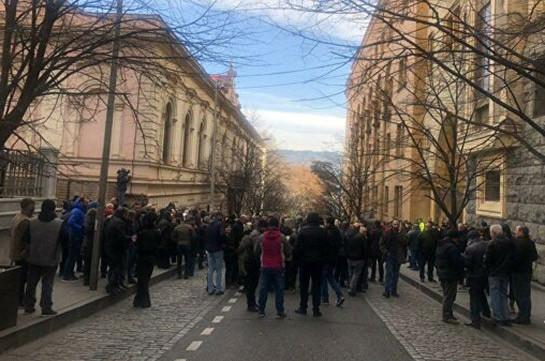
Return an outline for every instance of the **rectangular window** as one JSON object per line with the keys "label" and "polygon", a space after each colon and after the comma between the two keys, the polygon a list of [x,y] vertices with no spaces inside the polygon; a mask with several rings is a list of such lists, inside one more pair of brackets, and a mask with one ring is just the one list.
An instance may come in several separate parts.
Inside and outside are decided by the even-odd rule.
{"label": "rectangular window", "polygon": [[399,61],[399,67],[398,71],[399,75],[399,85],[398,90],[402,89],[406,85],[407,81],[407,61],[405,57],[402,57]]}
{"label": "rectangular window", "polygon": [[[545,116],[545,87],[534,83],[534,116],[536,117]],[[540,71],[535,72],[534,76],[539,80],[545,84],[545,57],[538,60],[538,70]]]}
{"label": "rectangular window", "polygon": [[[480,88],[488,92],[490,89],[490,61],[488,55],[489,51],[488,49],[491,45],[491,38],[492,34],[491,29],[491,6],[488,2],[476,15],[475,27],[476,35],[476,48],[481,54],[477,53],[475,57],[475,81]],[[477,97],[485,97],[481,92],[477,92]]]}
{"label": "rectangular window", "polygon": [[389,216],[388,215],[389,207],[389,188],[390,187],[386,186],[384,188],[384,202],[383,207],[384,211],[383,212],[385,217]]}
{"label": "rectangular window", "polygon": [[489,122],[489,105],[485,105],[475,110],[474,123],[475,121],[474,127],[477,128],[482,124],[488,124]]}
{"label": "rectangular window", "polygon": [[501,194],[501,175],[500,170],[492,170],[494,171],[489,171],[485,173],[484,186],[484,198],[486,202],[499,202]]}
{"label": "rectangular window", "polygon": [[386,156],[389,156],[391,152],[391,138],[390,133],[387,133],[385,139],[384,152]]}
{"label": "rectangular window", "polygon": [[396,143],[396,155],[397,157],[401,157],[402,156],[402,152],[403,134],[403,126],[402,124],[398,124],[397,126]]}
{"label": "rectangular window", "polygon": [[402,191],[403,187],[401,186],[396,186],[395,188],[394,201],[394,217],[399,219],[402,215]]}

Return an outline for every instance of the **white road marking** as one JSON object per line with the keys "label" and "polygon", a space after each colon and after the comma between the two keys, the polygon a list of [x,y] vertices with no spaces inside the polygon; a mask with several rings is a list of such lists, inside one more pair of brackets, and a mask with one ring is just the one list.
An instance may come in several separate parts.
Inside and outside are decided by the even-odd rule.
{"label": "white road marking", "polygon": [[210,335],[214,330],[214,328],[205,328],[201,333],[200,335]]}
{"label": "white road marking", "polygon": [[224,318],[224,316],[216,316],[212,321],[212,323],[220,323]]}
{"label": "white road marking", "polygon": [[187,348],[186,350],[189,351],[194,351],[198,350],[198,348],[202,345],[203,341],[193,341]]}
{"label": "white road marking", "polygon": [[222,312],[229,312],[231,310],[231,306],[225,306],[222,308]]}
{"label": "white road marking", "polygon": [[176,361],[188,361],[185,359],[175,359],[177,360],[173,360]]}
{"label": "white road marking", "polygon": [[227,302],[231,304],[232,304],[236,303],[238,299],[236,298],[232,298]]}

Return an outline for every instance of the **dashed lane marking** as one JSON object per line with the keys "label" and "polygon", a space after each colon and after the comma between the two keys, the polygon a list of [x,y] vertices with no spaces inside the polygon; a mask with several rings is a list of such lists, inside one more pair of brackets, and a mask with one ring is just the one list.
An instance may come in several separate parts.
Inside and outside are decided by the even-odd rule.
{"label": "dashed lane marking", "polygon": [[236,303],[238,299],[236,298],[232,298],[227,302],[231,304],[232,304]]}
{"label": "dashed lane marking", "polygon": [[216,316],[212,321],[212,323],[220,323],[224,318],[224,316]]}
{"label": "dashed lane marking", "polygon": [[198,350],[201,345],[202,345],[203,341],[193,341],[187,348],[186,350],[189,351],[194,351]]}
{"label": "dashed lane marking", "polygon": [[225,306],[222,308],[222,312],[229,312],[231,310],[231,306]]}
{"label": "dashed lane marking", "polygon": [[205,328],[201,333],[200,335],[210,335],[214,330],[214,328]]}

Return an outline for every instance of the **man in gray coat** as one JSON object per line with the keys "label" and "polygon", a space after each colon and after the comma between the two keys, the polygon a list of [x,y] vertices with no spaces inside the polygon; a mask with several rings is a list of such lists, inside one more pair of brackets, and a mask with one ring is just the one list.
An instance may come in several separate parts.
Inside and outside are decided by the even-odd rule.
{"label": "man in gray coat", "polygon": [[36,287],[41,278],[42,286],[40,305],[42,309],[42,315],[47,316],[51,316],[57,314],[52,308],[52,297],[53,285],[61,254],[62,220],[57,217],[55,213],[56,206],[53,200],[48,199],[42,203],[40,216],[30,221],[27,231],[24,237],[28,251],[27,255],[28,269],[29,271],[24,303],[26,314],[31,314],[35,312],[36,294]]}

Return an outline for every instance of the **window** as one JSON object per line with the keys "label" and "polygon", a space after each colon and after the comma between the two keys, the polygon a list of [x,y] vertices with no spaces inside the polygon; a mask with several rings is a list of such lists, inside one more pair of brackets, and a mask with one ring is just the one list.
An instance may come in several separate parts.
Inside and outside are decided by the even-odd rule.
{"label": "window", "polygon": [[384,198],[383,211],[385,218],[386,216],[387,218],[389,209],[388,210],[389,204],[389,188],[390,187],[386,186],[384,188]]}
{"label": "window", "polygon": [[402,214],[402,191],[403,187],[401,186],[396,186],[395,188],[394,201],[394,217],[397,218],[401,218]]}
{"label": "window", "polygon": [[402,152],[403,134],[403,126],[402,124],[398,124],[397,126],[396,143],[396,155],[397,157],[401,157],[402,156]]}
{"label": "window", "polygon": [[386,156],[389,156],[391,153],[391,138],[390,133],[387,133],[385,138],[385,142],[384,151]]}
{"label": "window", "polygon": [[170,163],[171,149],[171,139],[172,135],[171,133],[172,127],[172,123],[173,111],[172,104],[169,102],[166,106],[163,116],[164,129],[163,133],[162,156],[162,161],[166,164]]}
{"label": "window", "polygon": [[475,110],[474,123],[475,121],[474,127],[477,128],[482,124],[488,124],[489,120],[489,105],[485,105]]}
{"label": "window", "polygon": [[183,167],[187,167],[189,159],[189,147],[191,127],[191,113],[188,113],[186,116],[183,127],[183,134],[182,155],[182,165]]}
{"label": "window", "polygon": [[[490,3],[487,3],[476,16],[475,28],[476,34],[476,49],[484,54],[476,54],[475,75],[475,80],[477,84],[483,91],[490,91],[490,73],[489,69],[490,63],[487,48],[491,46],[491,8]],[[481,92],[477,92],[477,97],[481,97],[485,96]]]}
{"label": "window", "polygon": [[403,54],[402,57],[399,61],[399,70],[398,68],[399,76],[399,85],[398,90],[402,89],[406,85],[407,81],[407,59],[406,59]]}
{"label": "window", "polygon": [[204,168],[203,160],[204,156],[204,149],[203,145],[205,144],[206,138],[205,132],[206,126],[206,120],[207,119],[203,118],[200,125],[199,130],[198,138],[197,153],[197,165],[200,169]]}
{"label": "window", "polygon": [[499,202],[501,195],[501,189],[500,185],[501,181],[501,175],[499,170],[492,170],[494,171],[489,171],[485,173],[484,180],[484,200],[487,202]]}
{"label": "window", "polygon": [[[534,116],[536,117],[545,116],[545,87],[534,83]],[[545,57],[544,57],[540,59],[539,58],[537,67],[538,71],[534,75],[537,79],[544,83],[545,83]]]}

